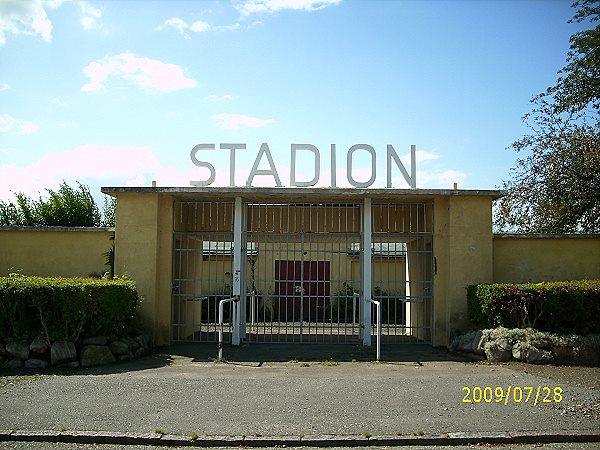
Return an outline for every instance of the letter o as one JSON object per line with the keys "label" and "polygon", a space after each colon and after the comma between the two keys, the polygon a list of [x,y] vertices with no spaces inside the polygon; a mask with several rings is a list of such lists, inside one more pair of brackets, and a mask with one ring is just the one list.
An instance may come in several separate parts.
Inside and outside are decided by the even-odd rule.
{"label": "letter o", "polygon": [[[374,182],[376,178],[376,153],[373,147],[367,144],[354,144],[349,150],[347,154],[347,179],[350,184],[355,187],[361,188],[365,188],[371,186]],[[358,150],[364,150],[368,152],[371,156],[371,176],[369,180],[365,182],[359,182],[354,179],[352,175],[353,165],[353,153]]]}

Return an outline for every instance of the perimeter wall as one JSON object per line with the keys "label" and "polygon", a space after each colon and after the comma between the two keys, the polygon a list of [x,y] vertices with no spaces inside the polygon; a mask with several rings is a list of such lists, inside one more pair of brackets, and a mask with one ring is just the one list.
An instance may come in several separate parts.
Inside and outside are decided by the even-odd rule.
{"label": "perimeter wall", "polygon": [[114,228],[45,227],[0,227],[0,276],[7,276],[11,273],[20,273],[24,275],[78,277],[86,277],[91,274],[102,275],[110,268],[105,265],[106,258],[104,254],[113,247]]}

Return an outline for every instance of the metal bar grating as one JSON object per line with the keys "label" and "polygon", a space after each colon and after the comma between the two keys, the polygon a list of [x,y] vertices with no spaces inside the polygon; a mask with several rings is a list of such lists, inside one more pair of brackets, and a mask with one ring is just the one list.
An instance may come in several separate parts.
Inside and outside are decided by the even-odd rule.
{"label": "metal bar grating", "polygon": [[[299,343],[358,343],[360,334],[362,314],[359,293],[361,289],[361,260],[364,251],[361,247],[361,206],[357,204],[253,203],[243,205],[245,215],[242,234],[243,271],[241,321],[242,337],[246,342]],[[373,204],[371,210],[372,225],[371,246],[372,298],[382,303],[382,343],[432,342],[433,290],[433,205],[428,203],[398,204]],[[218,333],[218,302],[232,296],[234,206],[231,202],[200,202],[175,202],[174,220],[172,341],[216,342]],[[231,340],[230,306],[226,306],[226,342]],[[378,330],[373,325],[372,334],[376,336]]]}
{"label": "metal bar grating", "polygon": [[[387,343],[400,343],[404,342],[423,343],[432,343],[433,293],[433,205],[427,202],[417,204],[376,204],[372,206],[373,228],[372,240],[373,244],[372,270],[373,298],[382,303],[382,342]],[[373,336],[377,332],[374,325]]]}

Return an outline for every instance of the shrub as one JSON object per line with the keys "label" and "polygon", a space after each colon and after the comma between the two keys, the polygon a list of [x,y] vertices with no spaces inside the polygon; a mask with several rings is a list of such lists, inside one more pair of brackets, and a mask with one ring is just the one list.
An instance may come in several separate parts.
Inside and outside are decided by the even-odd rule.
{"label": "shrub", "polygon": [[600,280],[548,282],[529,284],[480,284],[467,286],[467,296],[470,320],[480,328],[493,328],[501,326],[508,328],[532,328],[551,333],[569,333],[584,334],[600,333]]}
{"label": "shrub", "polygon": [[79,337],[103,334],[111,334],[124,335],[133,330],[135,308],[139,298],[133,281],[121,279],[108,280],[102,279],[76,278],[7,277],[0,277],[0,341],[31,339],[41,333],[47,336],[51,342],[58,340],[76,341]]}

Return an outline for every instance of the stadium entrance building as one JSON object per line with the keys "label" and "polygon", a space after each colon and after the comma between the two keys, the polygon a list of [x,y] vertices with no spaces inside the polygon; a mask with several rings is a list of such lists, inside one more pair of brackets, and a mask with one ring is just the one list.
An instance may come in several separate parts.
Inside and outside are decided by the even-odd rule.
{"label": "stadium entrance building", "polygon": [[[135,188],[105,187],[102,191],[118,198],[115,234],[115,268],[117,274],[125,274],[136,281],[142,298],[141,313],[159,345],[179,341],[217,341],[220,300],[236,298],[224,306],[227,338],[234,346],[243,342],[318,343],[359,343],[370,345],[379,331],[383,343],[415,342],[446,346],[451,332],[468,324],[465,288],[468,284],[493,281],[492,200],[501,196],[501,191],[399,189],[242,187]],[[380,303],[381,325],[377,328],[375,304]]]}

